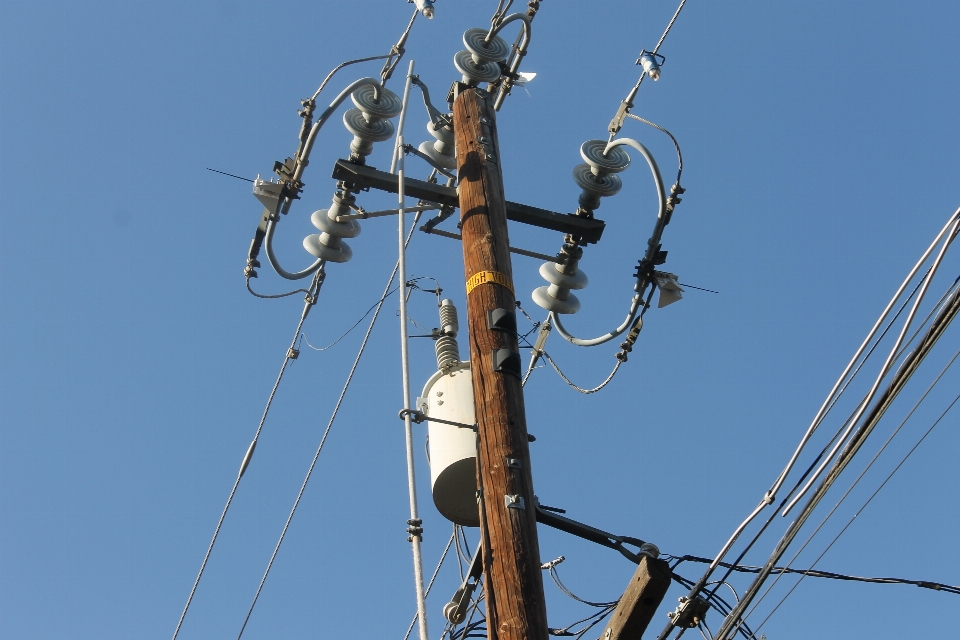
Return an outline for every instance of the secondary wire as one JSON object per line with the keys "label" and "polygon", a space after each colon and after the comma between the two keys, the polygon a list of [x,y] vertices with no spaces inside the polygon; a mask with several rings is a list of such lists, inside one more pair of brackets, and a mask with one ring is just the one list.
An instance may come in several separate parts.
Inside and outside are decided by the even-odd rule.
{"label": "secondary wire", "polygon": [[[863,505],[851,518],[830,544],[820,555],[814,565],[832,546],[869,504],[879,492],[939,423],[960,399],[960,395],[958,395],[923,435],[920,439],[889,474]],[[922,587],[938,590],[945,590],[951,593],[960,593],[960,587],[916,581],[909,581],[896,579],[898,583],[913,584]],[[762,627],[802,581],[804,576],[800,579],[774,608],[761,623]],[[888,581],[882,578],[866,581]]]}
{"label": "secondary wire", "polygon": [[[766,564],[765,569],[751,584],[738,605],[719,632],[721,637],[725,637],[730,625],[736,623],[742,613],[749,605],[768,576],[768,570],[780,559],[819,503],[863,445],[887,410],[960,310],[960,297],[954,294],[951,301],[936,317],[918,345],[901,364],[868,413],[864,415],[863,423],[848,438],[849,428],[843,435],[845,446],[809,498],[798,515],[781,538]],[[934,268],[931,273],[935,272],[960,224],[960,218],[952,226],[949,236],[945,240],[933,264]],[[928,284],[929,278],[921,289],[898,339],[898,347],[909,324],[910,318],[915,312]],[[869,395],[873,395],[878,383],[874,382]],[[828,459],[834,458],[835,446]],[[812,484],[808,479],[806,487]],[[792,503],[797,503],[795,496]]]}
{"label": "secondary wire", "polygon": [[245,471],[251,460],[252,456],[277,390],[282,379],[288,364],[295,358],[294,349],[302,327],[310,310],[316,303],[319,292],[325,278],[325,271],[321,268],[314,275],[309,291],[305,297],[305,304],[295,332],[293,341],[288,349],[279,373],[270,393],[264,410],[253,439],[246,452],[241,464],[240,470],[230,492],[217,524],[213,535],[203,559],[199,572],[194,582],[182,613],[178,621],[172,640],[176,640],[186,615],[213,549],[226,515]]}
{"label": "secondary wire", "polygon": [[337,344],[350,333],[376,308],[383,303],[385,299],[397,291],[399,287],[395,287],[377,301],[346,331],[331,343],[324,347],[319,348],[312,345],[305,335],[302,337],[310,349],[317,351],[324,351],[329,349]]}
{"label": "secondary wire", "polygon": [[[399,261],[395,266],[369,324],[363,340],[353,363],[307,472],[264,573],[248,611],[238,636],[238,640],[242,635],[262,590],[268,575],[311,476],[323,447],[329,434],[361,358],[364,352],[370,336],[381,311],[387,293],[392,286],[399,267]],[[415,217],[406,240],[407,245],[409,243],[420,217],[419,211]]]}
{"label": "secondary wire", "polygon": [[[783,508],[803,483],[840,435],[847,423],[845,420],[834,435],[799,478],[792,489],[784,497],[780,503],[734,561],[732,565],[739,565],[746,555],[759,540],[776,518],[777,513]],[[821,422],[833,409],[844,393],[917,292],[930,269],[903,302],[892,318],[888,320],[886,325],[862,359],[842,385],[822,411]],[[737,529],[700,580],[701,584],[687,596],[691,598],[695,597],[704,586],[707,580],[743,530],[766,503],[764,501]],[[659,640],[663,640],[672,626],[668,625],[659,636]],[[729,567],[720,581],[726,581],[733,571]],[[713,589],[714,594],[719,586]]]}
{"label": "secondary wire", "polygon": [[302,288],[280,294],[261,294],[253,290],[250,283],[250,279],[249,276],[246,280],[246,287],[249,292],[256,297],[266,299],[276,299],[290,296],[300,292],[309,293],[309,291]]}
{"label": "secondary wire", "polygon": [[[882,584],[900,584],[913,585],[923,588],[960,595],[960,586],[956,586],[937,582],[899,578],[854,576],[811,568],[805,569],[797,569],[786,567],[775,567],[770,573],[779,573],[800,574],[811,577],[848,581]],[[733,569],[735,572],[756,574],[762,571],[763,567],[748,565],[735,565],[728,563],[721,563],[721,566]],[[679,564],[685,561],[707,564],[711,563],[713,559],[689,555],[679,557],[662,554],[662,558],[668,558],[677,560]]]}
{"label": "secondary wire", "polygon": [[[788,570],[790,566],[804,549],[809,545],[812,540],[820,531],[829,519],[854,489],[894,438],[900,431],[916,410],[942,378],[960,355],[960,351],[957,351],[951,359],[922,395],[866,466],[834,506],[787,564],[784,570],[780,571],[778,576],[771,585],[767,588],[763,594],[744,617],[748,616],[755,611],[764,598],[770,593],[784,573],[793,572]],[[852,522],[852,518],[847,524],[828,545],[813,564],[812,569],[823,556],[833,545]],[[777,606],[778,608],[800,582],[794,586]],[[872,497],[861,508],[854,517],[855,518],[872,499]],[[885,485],[890,476],[880,485]],[[926,436],[926,433],[921,439],[921,443]],[[934,424],[934,426],[938,423],[940,418]],[[914,449],[920,444],[918,442]],[[951,403],[950,408],[954,405]],[[900,465],[895,468],[899,469]]]}

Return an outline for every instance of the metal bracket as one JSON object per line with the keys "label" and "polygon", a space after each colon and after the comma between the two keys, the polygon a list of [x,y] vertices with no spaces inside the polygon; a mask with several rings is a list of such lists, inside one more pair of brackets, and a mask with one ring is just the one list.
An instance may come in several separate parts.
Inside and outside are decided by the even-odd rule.
{"label": "metal bracket", "polygon": [[[602,220],[567,214],[562,214],[510,201],[505,203],[507,220],[578,236],[586,244],[599,242],[606,224]],[[348,183],[357,188],[373,188],[391,193],[398,193],[398,176],[369,167],[351,163],[342,159],[335,164],[332,177]],[[456,188],[405,177],[404,182],[405,194],[410,197],[442,205],[459,207],[459,198]]]}
{"label": "metal bracket", "polygon": [[516,313],[510,310],[498,308],[487,311],[488,324],[488,330],[516,334],[517,332]]}
{"label": "metal bracket", "polygon": [[467,424],[450,421],[428,416],[422,412],[414,409],[404,409],[399,412],[399,418],[402,419],[409,415],[412,422],[419,424],[425,421],[435,422],[472,430],[475,432],[479,429],[477,424]]}
{"label": "metal bracket", "polygon": [[632,562],[639,565],[642,555],[648,555],[644,553],[634,553],[624,547],[626,543],[641,550],[646,543],[639,539],[627,536],[617,536],[544,509],[537,500],[536,505],[536,518],[538,522],[615,550]]}
{"label": "metal bracket", "polygon": [[525,510],[525,504],[524,499],[522,496],[515,494],[508,494],[504,496],[505,504],[506,508],[509,509]]}
{"label": "metal bracket", "polygon": [[680,597],[678,606],[676,610],[666,614],[670,618],[672,626],[687,628],[695,628],[703,621],[710,606],[707,600],[697,597],[693,598],[692,600],[687,597]]}
{"label": "metal bracket", "polygon": [[493,371],[512,375],[520,379],[522,378],[521,371],[522,365],[519,353],[508,349],[495,349],[493,352]]}

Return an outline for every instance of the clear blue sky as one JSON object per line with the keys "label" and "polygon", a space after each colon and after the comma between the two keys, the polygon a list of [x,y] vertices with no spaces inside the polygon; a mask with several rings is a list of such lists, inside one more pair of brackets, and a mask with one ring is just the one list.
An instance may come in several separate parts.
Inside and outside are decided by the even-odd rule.
{"label": "clear blue sky", "polygon": [[[1,0],[0,13],[0,210],[3,231],[0,276],[0,638],[168,638],[172,631],[299,317],[300,297],[264,302],[245,293],[241,270],[261,208],[244,182],[206,171],[206,166],[252,178],[295,151],[299,103],[343,59],[385,52],[405,25],[413,6],[393,1],[282,3],[219,0],[153,3]],[[769,487],[845,363],[914,261],[960,202],[958,52],[960,6],[953,2],[708,2],[690,0],[661,51],[667,58],[659,83],[644,82],[635,112],[670,128],[683,146],[686,195],[664,237],[669,269],[684,282],[722,293],[688,292],[681,303],[649,312],[639,346],[606,391],[581,397],[547,368],[534,372],[526,396],[536,488],[541,500],[599,528],[656,542],[664,553],[712,556]],[[252,638],[402,638],[414,610],[407,518],[396,300],[390,299],[244,637]],[[599,137],[640,71],[633,63],[640,49],[653,47],[675,8],[674,1],[604,2],[543,1],[524,69],[539,76],[508,99],[498,119],[508,199],[559,211],[573,211],[579,193],[570,176],[583,140]],[[181,634],[183,639],[235,637],[363,334],[357,330],[328,352],[303,351],[286,376]],[[954,409],[819,563],[823,570],[960,584],[957,483],[960,409]],[[806,580],[762,629],[771,638],[952,636],[958,596],[910,587]],[[620,321],[631,296],[632,272],[654,221],[650,177],[636,153],[622,192],[596,212],[609,223],[602,243],[585,250],[583,311],[567,323],[579,334],[601,334]],[[393,219],[365,220],[350,263],[334,266],[303,331],[314,345],[330,343],[376,302],[396,257]],[[434,21],[418,20],[407,47],[421,77],[441,99],[457,75],[451,62],[465,28],[486,26],[496,3],[439,1]],[[634,567],[614,552],[541,527],[542,560],[566,555],[560,574],[574,592],[591,601],[616,599]],[[333,185],[328,172],[350,141],[337,115],[323,131],[306,176],[306,192],[278,230],[278,251],[290,270],[311,261],[300,245],[313,210],[328,206]],[[794,566],[806,567],[960,389],[960,372],[951,370],[871,473]],[[418,233],[412,244],[410,274],[435,277],[462,308],[464,297],[458,243]],[[960,344],[960,328],[954,325],[863,452],[870,457]],[[576,383],[593,386],[610,371],[616,345],[579,350],[553,335],[547,348]],[[449,536],[449,526],[431,506],[422,428],[418,427],[419,480],[428,573]],[[660,133],[631,121],[622,132],[649,145],[669,181],[676,169],[672,147]],[[550,626],[561,627],[591,612],[547,584]],[[512,227],[512,244],[548,254],[560,248],[559,233]],[[542,284],[535,259],[514,259],[518,297],[538,320],[528,292]],[[448,563],[429,602],[433,637],[442,629],[440,611],[459,579]],[[434,369],[432,343],[413,341],[414,394]],[[409,314],[427,327],[437,324],[431,297],[416,293]],[[426,139],[424,110],[414,103],[407,122],[410,141]],[[374,63],[341,72],[330,91],[381,68]],[[955,254],[930,293],[935,299],[960,272]],[[267,293],[287,289],[266,267],[254,285]],[[756,625],[787,590],[781,582],[751,620]],[[765,537],[746,561],[762,564],[777,535]],[[657,632],[682,591],[675,586],[655,620]],[[392,197],[369,193],[359,200],[368,210],[391,204]],[[831,506],[862,466],[862,461],[827,499]],[[370,162],[387,166],[388,145],[380,145]],[[701,567],[681,564],[680,573],[696,579]],[[408,170],[421,177],[427,169],[412,158]],[[405,60],[390,86],[400,91]]]}

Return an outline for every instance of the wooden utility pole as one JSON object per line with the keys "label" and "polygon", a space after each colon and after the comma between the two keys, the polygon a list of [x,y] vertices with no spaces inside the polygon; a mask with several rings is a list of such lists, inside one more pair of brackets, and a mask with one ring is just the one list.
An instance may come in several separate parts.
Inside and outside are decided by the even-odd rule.
{"label": "wooden utility pole", "polygon": [[459,202],[467,293],[467,307],[471,364],[478,431],[478,476],[481,537],[488,633],[490,640],[547,640],[548,632],[536,526],[536,514],[521,382],[521,367],[516,330],[515,305],[505,203],[494,110],[486,91],[458,84],[453,110],[459,181]]}
{"label": "wooden utility pole", "polygon": [[671,583],[671,572],[668,562],[642,554],[641,560],[633,576],[600,638],[602,640],[639,640],[657,610]]}

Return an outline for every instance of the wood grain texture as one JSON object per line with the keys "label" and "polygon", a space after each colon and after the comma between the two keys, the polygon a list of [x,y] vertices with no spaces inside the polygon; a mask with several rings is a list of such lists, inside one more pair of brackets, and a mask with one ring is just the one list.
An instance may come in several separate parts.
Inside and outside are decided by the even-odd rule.
{"label": "wood grain texture", "polygon": [[671,582],[671,573],[669,565],[666,561],[643,556],[602,635],[600,640],[640,640],[667,591]]}
{"label": "wood grain texture", "polygon": [[[493,350],[502,349],[519,350],[516,334],[488,330],[487,310],[499,308],[515,311],[505,203],[494,112],[485,92],[465,87],[455,98],[454,109],[465,281],[478,272],[494,271],[507,276],[511,288],[494,282],[478,285],[467,295],[470,353],[478,427],[478,484],[481,488],[480,514],[487,609],[488,638],[500,640],[546,640],[548,636],[525,414],[520,378],[493,370]],[[525,504],[524,510],[505,507],[505,495],[521,495]],[[519,468],[507,467],[507,458],[519,460]]]}

